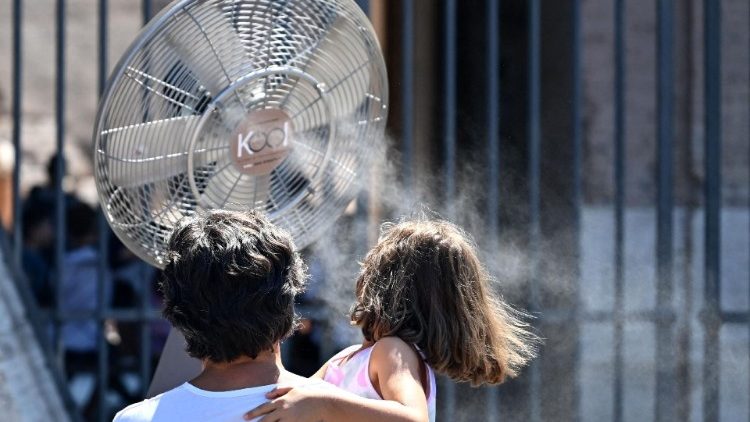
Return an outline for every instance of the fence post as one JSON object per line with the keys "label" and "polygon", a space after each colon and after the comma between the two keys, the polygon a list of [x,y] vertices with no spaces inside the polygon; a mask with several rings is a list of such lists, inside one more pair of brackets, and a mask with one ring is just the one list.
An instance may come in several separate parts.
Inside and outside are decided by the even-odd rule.
{"label": "fence post", "polygon": [[13,0],[13,35],[12,48],[13,52],[12,65],[12,81],[13,85],[12,98],[12,119],[13,123],[12,138],[14,149],[14,161],[12,195],[13,193],[13,259],[17,268],[22,268],[22,259],[23,237],[21,221],[22,221],[22,205],[20,195],[20,172],[22,160],[21,132],[22,116],[22,53],[21,49],[23,32],[22,33],[23,0]]}
{"label": "fence post", "polygon": [[616,0],[614,15],[615,43],[614,47],[615,63],[615,138],[614,142],[615,212],[614,288],[615,292],[614,316],[614,422],[621,422],[624,416],[623,401],[624,392],[623,379],[623,368],[624,302],[624,212],[626,195],[625,186],[625,165],[626,161],[625,138],[625,9],[624,0]]}
{"label": "fence post", "polygon": [[721,5],[719,0],[704,0],[704,90],[705,136],[704,140],[705,152],[704,162],[705,170],[705,240],[705,283],[703,320],[705,332],[704,337],[703,378],[703,416],[706,421],[719,421],[719,366],[720,352],[719,347],[721,322],[720,309],[720,223],[721,197],[721,73],[720,68],[721,52]]}
{"label": "fence post", "polygon": [[[540,104],[541,94],[541,71],[540,67],[541,51],[541,0],[530,0],[528,13],[529,25],[529,48],[528,127],[529,229],[529,305],[531,313],[538,313],[540,309],[540,296],[538,279],[539,275],[539,251],[541,238],[540,227],[540,194],[541,118]],[[530,419],[535,422],[541,420],[541,405],[540,401],[541,383],[541,373],[539,359],[533,361],[529,369],[530,375],[529,403]]]}
{"label": "fence post", "polygon": [[674,394],[674,354],[672,305],[673,283],[673,153],[674,136],[673,123],[674,118],[673,105],[674,62],[673,57],[673,23],[674,5],[672,0],[658,0],[657,7],[657,114],[658,119],[657,154],[658,163],[657,192],[657,289],[656,351],[658,366],[656,377],[656,421],[674,420],[676,398]]}

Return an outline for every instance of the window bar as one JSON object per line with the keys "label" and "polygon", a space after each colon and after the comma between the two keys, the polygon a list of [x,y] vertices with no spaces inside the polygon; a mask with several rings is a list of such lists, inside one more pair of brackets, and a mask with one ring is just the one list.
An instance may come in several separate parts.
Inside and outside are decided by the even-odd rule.
{"label": "window bar", "polygon": [[[541,91],[540,66],[540,53],[541,45],[540,34],[541,16],[540,11],[541,5],[540,0],[529,0],[529,68],[528,117],[529,215],[529,249],[530,269],[529,306],[532,313],[540,313],[540,295],[538,281],[539,269],[540,217],[540,157],[541,137],[540,104]],[[540,401],[541,375],[539,359],[531,363],[529,372],[530,378],[529,400],[531,421],[541,421],[541,405]]]}
{"label": "window bar", "polygon": [[[488,174],[488,186],[487,213],[489,221],[488,228],[490,235],[490,250],[496,250],[499,244],[499,206],[500,140],[500,5],[500,0],[487,0],[487,86],[488,90],[487,99]],[[497,387],[486,387],[486,421],[498,421],[500,411],[499,406],[499,392]]]}
{"label": "window bar", "polygon": [[21,135],[22,113],[22,53],[21,49],[22,43],[22,26],[23,4],[22,0],[13,0],[13,16],[12,25],[13,35],[12,48],[13,52],[12,67],[12,81],[13,85],[12,98],[12,118],[13,122],[12,139],[14,148],[13,191],[13,258],[17,268],[22,268],[23,235],[22,230],[22,202],[20,196],[20,173],[22,157]]}
{"label": "window bar", "polygon": [[55,270],[54,281],[55,295],[55,353],[61,367],[65,373],[65,365],[63,353],[63,341],[61,333],[62,326],[61,311],[61,289],[64,276],[64,259],[66,239],[65,224],[66,219],[65,210],[65,196],[63,190],[63,180],[65,173],[64,142],[65,138],[65,23],[66,4],[65,0],[56,0],[56,76],[55,89],[56,152],[57,156],[54,163],[55,177],[53,184],[55,191],[55,240],[54,244]]}
{"label": "window bar", "polygon": [[721,9],[720,2],[715,0],[704,0],[704,94],[705,134],[704,138],[705,194],[705,253],[705,283],[703,320],[705,332],[704,339],[703,378],[703,416],[706,421],[719,420],[719,365],[720,353],[719,346],[721,322],[720,307],[720,223],[721,197],[721,74],[720,70],[721,50]]}
{"label": "window bar", "polygon": [[614,401],[613,418],[615,422],[623,422],[623,344],[624,318],[624,218],[625,196],[625,164],[626,160],[625,141],[625,44],[624,34],[625,28],[625,9],[624,0],[616,0],[614,13],[615,39],[615,152],[614,160],[615,180],[615,227],[614,286],[615,290],[614,317]]}
{"label": "window bar", "polygon": [[672,0],[658,0],[657,5],[657,115],[658,122],[657,135],[657,158],[658,162],[657,189],[657,285],[656,358],[659,363],[656,376],[656,410],[655,421],[675,420],[674,368],[672,320],[670,319],[674,277],[673,260],[673,140],[674,135],[673,120],[673,85],[674,81],[673,46],[673,15],[674,5]]}
{"label": "window bar", "polygon": [[[582,136],[581,81],[581,21],[580,0],[572,0],[572,46],[571,50],[572,78],[571,84],[572,90],[572,105],[571,114],[573,157],[573,190],[574,212],[573,220],[575,235],[575,261],[573,265],[573,280],[576,294],[575,301],[575,319],[579,335],[575,345],[574,358],[576,367],[573,373],[580,374],[581,352],[581,314],[583,303],[580,296],[580,281],[581,273],[580,268],[581,252],[580,248],[581,242],[581,209],[583,201],[582,194]],[[575,377],[573,388],[574,404],[573,413],[577,419],[581,419],[580,394],[581,390],[580,377]]]}
{"label": "window bar", "polygon": [[402,23],[403,27],[402,48],[402,71],[403,75],[402,92],[402,100],[403,104],[402,113],[403,141],[402,139],[403,158],[402,167],[404,184],[407,189],[411,189],[413,185],[412,175],[413,171],[414,127],[414,95],[413,91],[414,79],[414,0],[402,0]]}
{"label": "window bar", "polygon": [[[98,312],[98,324],[103,333],[98,338],[98,383],[99,387],[97,396],[98,404],[97,408],[99,421],[106,421],[109,415],[106,400],[109,383],[109,354],[108,346],[104,331],[104,326],[109,310],[109,296],[108,292],[111,287],[107,285],[108,261],[107,263],[109,246],[108,241],[108,226],[101,206],[97,215],[98,233],[98,266],[97,270]],[[108,11],[108,0],[99,0],[98,9],[98,96],[102,94],[106,83],[107,73],[107,51],[108,29],[107,23]]]}
{"label": "window bar", "polygon": [[[456,148],[455,144],[456,120],[456,59],[457,55],[456,44],[457,23],[456,18],[456,0],[446,0],[444,12],[444,44],[445,48],[444,57],[444,107],[443,162],[445,178],[445,194],[446,213],[449,218],[455,218],[454,210],[455,186],[455,160]],[[444,402],[445,408],[444,414],[447,421],[455,419],[457,402],[456,397],[456,387],[453,381],[446,378]]]}

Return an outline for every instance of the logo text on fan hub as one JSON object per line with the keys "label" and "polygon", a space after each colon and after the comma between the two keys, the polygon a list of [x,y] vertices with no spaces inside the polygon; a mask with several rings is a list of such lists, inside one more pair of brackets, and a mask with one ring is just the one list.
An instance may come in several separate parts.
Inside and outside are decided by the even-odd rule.
{"label": "logo text on fan hub", "polygon": [[232,136],[229,151],[235,166],[241,173],[253,175],[264,175],[269,173],[280,164],[289,153],[291,149],[290,139],[293,132],[293,125],[285,112],[274,109],[254,111],[238,126]]}

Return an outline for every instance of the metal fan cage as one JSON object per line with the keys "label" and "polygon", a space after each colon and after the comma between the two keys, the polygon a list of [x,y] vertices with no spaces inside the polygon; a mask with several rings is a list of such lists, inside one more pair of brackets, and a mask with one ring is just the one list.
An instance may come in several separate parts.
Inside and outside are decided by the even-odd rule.
{"label": "metal fan cage", "polygon": [[207,0],[175,1],[145,27],[115,68],[101,103],[95,131],[95,172],[100,200],[111,227],[121,240],[140,257],[159,267],[163,265],[163,252],[169,235],[179,221],[203,209],[219,208],[236,210],[259,209],[266,212],[271,220],[290,231],[299,247],[307,245],[332,224],[356,194],[373,147],[382,139],[386,119],[387,82],[383,58],[368,19],[352,0]]}

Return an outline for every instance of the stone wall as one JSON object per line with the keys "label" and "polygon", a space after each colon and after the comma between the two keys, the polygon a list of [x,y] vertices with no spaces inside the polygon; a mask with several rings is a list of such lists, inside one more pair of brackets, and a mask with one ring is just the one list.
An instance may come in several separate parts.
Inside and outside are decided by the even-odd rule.
{"label": "stone wall", "polygon": [[[625,1],[625,104],[626,182],[627,200],[630,205],[653,204],[656,193],[657,93],[656,74],[656,4],[650,0]],[[614,3],[595,0],[584,0],[582,10],[585,137],[585,161],[584,178],[587,200],[594,203],[610,202],[614,191],[614,65]],[[724,0],[722,4],[722,156],[723,197],[726,205],[747,206],[750,195],[750,141],[750,100],[750,4],[745,0]],[[682,204],[700,201],[703,177],[703,30],[702,0],[675,1],[674,63],[675,67],[675,188],[677,202]]]}
{"label": "stone wall", "polygon": [[[90,202],[97,201],[91,167],[93,126],[98,102],[98,0],[68,0],[66,4],[66,67],[65,153],[68,160],[68,176],[65,182],[67,190],[75,190]],[[22,188],[25,192],[33,185],[46,182],[46,163],[55,151],[55,1],[24,1],[23,6],[23,81],[22,88],[23,114],[22,143],[23,147]],[[12,0],[0,0],[0,96],[0,142],[8,142],[11,136],[12,54]],[[107,60],[110,72],[121,55],[137,34],[142,24],[140,2],[129,0],[110,0],[109,4],[108,51]],[[153,1],[153,7],[156,12],[166,1]]]}
{"label": "stone wall", "polygon": [[27,317],[27,313],[6,267],[2,251],[0,249],[0,317],[0,370],[0,408],[2,412],[0,419],[10,421],[68,421],[63,403],[41,349]]}

